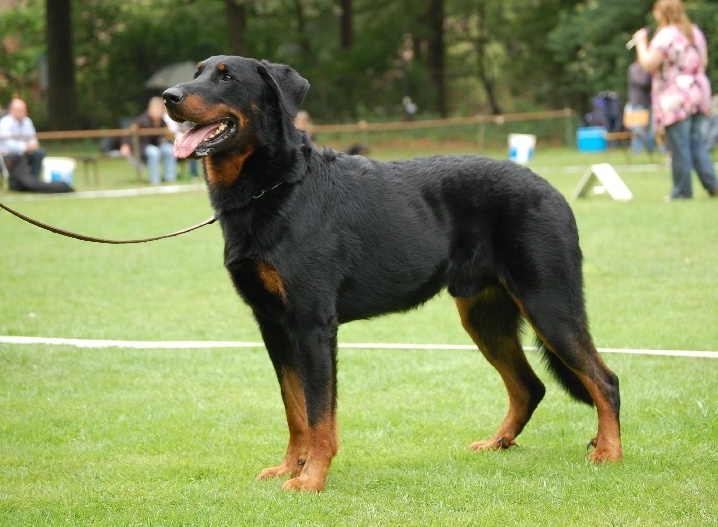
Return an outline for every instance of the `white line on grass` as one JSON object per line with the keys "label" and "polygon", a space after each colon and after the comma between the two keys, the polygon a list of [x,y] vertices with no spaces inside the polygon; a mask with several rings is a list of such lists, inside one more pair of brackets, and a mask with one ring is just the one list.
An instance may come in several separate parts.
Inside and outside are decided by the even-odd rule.
{"label": "white line on grass", "polygon": [[[264,344],[260,342],[214,341],[135,341],[113,340],[73,339],[19,336],[0,336],[0,343],[9,344],[24,344],[65,345],[86,348],[121,348],[144,349],[194,349],[217,348],[263,348]],[[476,350],[474,345],[394,343],[348,343],[339,345],[340,348],[351,349],[390,349],[413,350]],[[666,350],[632,349],[598,348],[598,352],[607,353],[706,358],[718,359],[718,351]],[[536,350],[532,346],[526,350]]]}

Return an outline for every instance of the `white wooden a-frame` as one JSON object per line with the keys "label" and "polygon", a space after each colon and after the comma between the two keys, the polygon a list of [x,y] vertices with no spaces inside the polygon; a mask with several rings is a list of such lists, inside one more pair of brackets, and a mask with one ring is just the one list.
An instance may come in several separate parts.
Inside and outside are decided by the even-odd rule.
{"label": "white wooden a-frame", "polygon": [[584,197],[597,186],[601,186],[614,200],[621,201],[629,201],[633,199],[633,194],[620,177],[614,168],[609,163],[593,164],[583,177],[573,194],[571,199],[576,199],[579,197]]}

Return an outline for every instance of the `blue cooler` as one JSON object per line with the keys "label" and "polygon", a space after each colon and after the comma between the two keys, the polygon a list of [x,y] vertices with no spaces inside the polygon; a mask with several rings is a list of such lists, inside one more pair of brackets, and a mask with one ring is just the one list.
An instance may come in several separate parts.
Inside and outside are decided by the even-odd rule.
{"label": "blue cooler", "polygon": [[62,181],[72,186],[74,171],[76,166],[76,162],[73,158],[51,157],[47,157],[43,159],[43,181],[48,182]]}
{"label": "blue cooler", "polygon": [[606,137],[607,130],[603,127],[583,127],[577,129],[577,146],[579,151],[584,152],[602,152],[607,150],[608,144]]}

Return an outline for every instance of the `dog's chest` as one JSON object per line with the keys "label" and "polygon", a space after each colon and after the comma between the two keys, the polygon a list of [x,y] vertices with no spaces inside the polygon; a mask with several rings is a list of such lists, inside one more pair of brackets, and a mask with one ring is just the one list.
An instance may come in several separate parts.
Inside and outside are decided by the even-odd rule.
{"label": "dog's chest", "polygon": [[227,266],[232,281],[238,293],[257,313],[274,319],[283,315],[286,297],[285,285],[276,269],[267,262],[256,260],[242,260]]}

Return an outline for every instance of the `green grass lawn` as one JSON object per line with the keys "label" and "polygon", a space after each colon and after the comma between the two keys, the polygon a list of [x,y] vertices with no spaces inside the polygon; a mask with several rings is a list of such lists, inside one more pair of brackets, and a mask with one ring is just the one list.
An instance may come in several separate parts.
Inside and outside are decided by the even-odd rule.
{"label": "green grass lawn", "polygon": [[[332,466],[325,491],[319,495],[282,492],[280,481],[255,482],[257,472],[280,461],[286,446],[286,425],[276,380],[264,349],[140,350],[0,344],[0,525],[578,525],[715,525],[718,521],[718,453],[718,364],[717,360],[606,354],[605,360],[621,379],[624,462],[599,468],[586,463],[586,444],[596,431],[595,410],[571,401],[547,376],[535,353],[528,353],[549,391],[513,450],[476,454],[467,444],[491,435],[506,411],[506,393],[497,374],[476,351],[341,350],[339,357],[340,451]],[[0,210],[0,334],[89,339],[260,341],[249,311],[237,297],[222,266],[222,239],[216,224],[175,239],[140,245],[112,246],[84,243],[43,232]],[[664,203],[671,180],[665,165],[646,167],[638,156],[628,168],[623,153],[585,154],[539,146],[532,166],[568,197],[590,164],[611,161],[636,197],[631,203],[617,203],[601,195],[572,202],[581,233],[588,309],[594,339],[598,347],[709,350],[718,349],[718,304],[714,290],[718,255],[718,204],[696,186],[692,203]],[[28,197],[0,192],[1,200],[40,220],[93,236],[132,238],[163,234],[205,219],[211,211],[204,191],[119,198]],[[347,324],[340,329],[340,343],[372,342],[469,344],[449,295],[443,294],[412,313]],[[99,188],[75,171],[78,191],[139,186],[134,171],[123,160],[102,160]],[[379,159],[430,153],[407,147],[398,151],[374,149]],[[472,149],[437,145],[433,151]]]}

